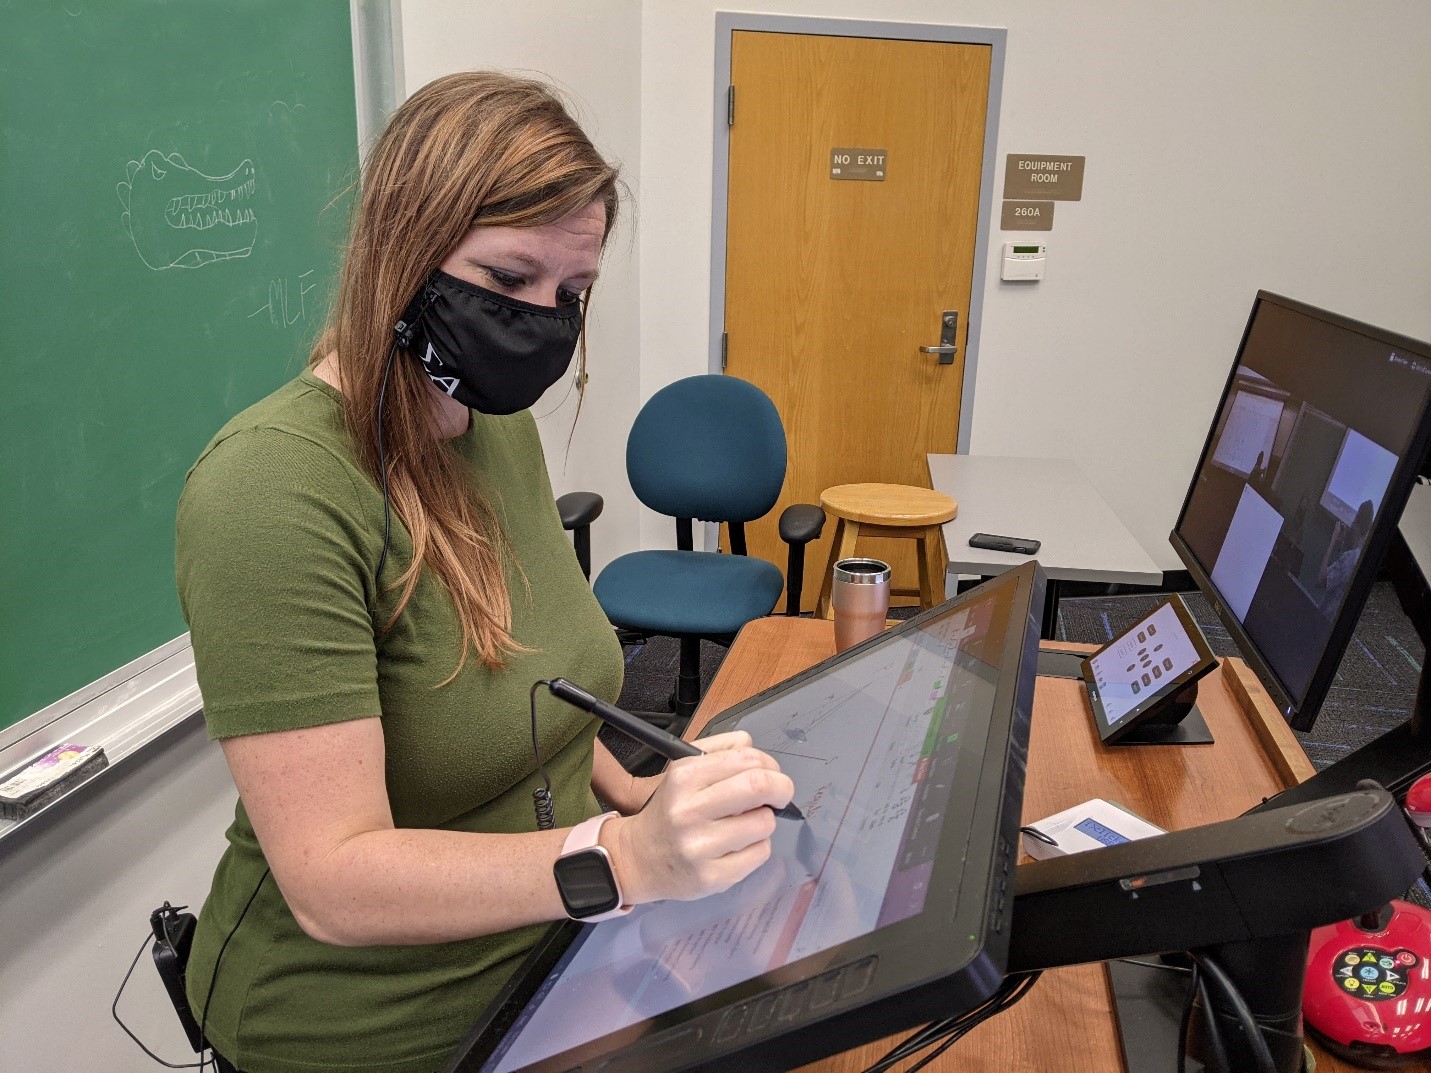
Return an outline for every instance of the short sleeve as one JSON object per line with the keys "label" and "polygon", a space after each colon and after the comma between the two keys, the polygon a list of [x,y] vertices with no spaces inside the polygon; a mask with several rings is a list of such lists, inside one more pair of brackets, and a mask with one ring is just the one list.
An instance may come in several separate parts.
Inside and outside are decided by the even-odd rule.
{"label": "short sleeve", "polygon": [[181,605],[190,631],[209,735],[218,738],[319,725],[380,715],[373,616],[370,609],[372,536],[366,532],[352,470],[326,449],[299,436],[270,428],[239,431],[214,446],[191,471],[180,501],[177,520],[176,571]]}

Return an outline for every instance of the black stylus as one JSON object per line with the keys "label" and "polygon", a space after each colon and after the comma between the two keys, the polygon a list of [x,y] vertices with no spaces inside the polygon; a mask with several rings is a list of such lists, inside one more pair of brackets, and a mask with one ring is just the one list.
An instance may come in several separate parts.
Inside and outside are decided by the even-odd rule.
{"label": "black stylus", "polygon": [[[558,677],[546,682],[550,692],[559,699],[593,715],[668,759],[673,761],[685,757],[703,755],[702,751],[694,745],[636,716],[602,700],[566,679]],[[778,817],[800,820],[805,818],[793,802],[774,811]]]}

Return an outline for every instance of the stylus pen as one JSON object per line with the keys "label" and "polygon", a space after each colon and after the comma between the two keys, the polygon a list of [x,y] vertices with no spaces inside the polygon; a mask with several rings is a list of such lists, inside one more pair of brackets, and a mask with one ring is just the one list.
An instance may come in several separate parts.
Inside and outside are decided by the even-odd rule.
{"label": "stylus pen", "polygon": [[[660,755],[672,761],[685,757],[705,755],[696,746],[630,713],[604,701],[564,678],[557,677],[546,682],[551,693],[558,698],[597,717],[638,742],[648,746]],[[783,807],[773,810],[778,817],[800,820],[805,818],[793,802]]]}

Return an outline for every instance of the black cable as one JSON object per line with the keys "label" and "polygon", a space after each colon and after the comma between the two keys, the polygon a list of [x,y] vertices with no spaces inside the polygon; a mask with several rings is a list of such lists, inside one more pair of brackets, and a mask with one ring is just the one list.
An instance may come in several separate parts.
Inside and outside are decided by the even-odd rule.
{"label": "black cable", "polygon": [[384,509],[384,541],[375,575],[375,585],[380,585],[380,575],[388,554],[391,530],[391,516],[388,480],[383,441],[385,400],[391,370],[398,348],[411,348],[415,340],[416,325],[423,317],[427,309],[438,298],[438,292],[429,285],[435,272],[430,274],[417,295],[394,326],[394,337],[385,364],[377,407],[377,444]]}
{"label": "black cable", "polygon": [[1199,973],[1196,978],[1199,997],[1205,1011],[1206,1027],[1218,1069],[1223,1070],[1231,1069],[1218,1020],[1213,1014],[1213,1009],[1205,979]]}
{"label": "black cable", "polygon": [[1006,978],[993,995],[983,1003],[963,1015],[930,1023],[914,1032],[862,1073],[884,1073],[900,1063],[937,1044],[935,1050],[922,1058],[905,1073],[910,1073],[923,1068],[965,1035],[986,1020],[1011,1007],[1023,998],[1040,976],[1038,971]]}
{"label": "black cable", "polygon": [[1189,973],[1195,970],[1183,966],[1147,961],[1132,957],[1125,957],[1114,959],[1122,963],[1153,969],[1182,973]]}
{"label": "black cable", "polygon": [[536,694],[539,687],[549,686],[548,680],[537,680],[532,686],[529,692],[531,719],[531,732],[534,757],[542,778],[544,787],[533,790],[534,805],[538,830],[551,830],[555,827],[554,804],[551,792],[551,782],[541,756],[538,741],[536,702]]}
{"label": "black cable", "polygon": [[[1195,1001],[1199,995],[1202,982],[1201,973],[1195,961],[1191,971],[1191,976],[1180,1020],[1177,1047],[1177,1073],[1186,1073],[1187,1048],[1192,1018],[1195,1007]],[[1211,1008],[1205,1008],[1205,1015],[1209,1021],[1214,1020]]]}
{"label": "black cable", "polygon": [[1278,1073],[1266,1040],[1243,996],[1225,970],[1214,959],[1203,953],[1191,950],[1190,955],[1219,992],[1224,1000],[1231,1006],[1248,1040],[1260,1073]]}
{"label": "black cable", "polygon": [[1033,979],[1029,979],[1023,989],[1014,991],[1002,1002],[995,1007],[986,1010],[969,1023],[958,1030],[932,1051],[908,1069],[904,1073],[916,1073],[937,1059],[954,1044],[991,1017],[1006,1010],[1018,1002],[1032,987]]}
{"label": "black cable", "polygon": [[381,591],[381,574],[389,550],[391,531],[391,511],[387,469],[383,442],[385,399],[391,370],[399,345],[399,340],[395,339],[390,348],[384,370],[377,407],[377,445],[384,510],[384,532],[382,549],[374,575],[375,591],[375,602]]}
{"label": "black cable", "polygon": [[[200,1027],[200,1038],[203,1043],[208,1044],[206,1034],[207,1014],[223,957],[229,943],[234,936],[258,894],[264,882],[272,872],[266,867],[264,872],[230,931],[219,948],[211,975],[210,983],[201,1014]],[[205,1059],[201,1057],[198,1067],[201,1071],[205,1068]]]}
{"label": "black cable", "polygon": [[117,1008],[121,997],[145,949],[153,939],[152,933],[146,933],[146,938],[132,962],[112,1003],[111,1012],[114,1019],[128,1036],[143,1050],[146,1055],[159,1064],[172,1069],[202,1068],[204,1062],[178,1064],[169,1062],[161,1058],[147,1047],[131,1029],[120,1018]]}

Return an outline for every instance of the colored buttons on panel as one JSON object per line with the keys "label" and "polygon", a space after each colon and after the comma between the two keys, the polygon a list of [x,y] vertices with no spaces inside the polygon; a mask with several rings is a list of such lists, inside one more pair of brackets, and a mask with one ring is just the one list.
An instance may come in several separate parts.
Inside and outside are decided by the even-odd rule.
{"label": "colored buttons on panel", "polygon": [[1374,947],[1359,947],[1348,950],[1334,962],[1333,974],[1338,986],[1348,993],[1367,1000],[1383,1001],[1399,997],[1406,989],[1411,969],[1418,964],[1418,956],[1409,950],[1388,951]]}

